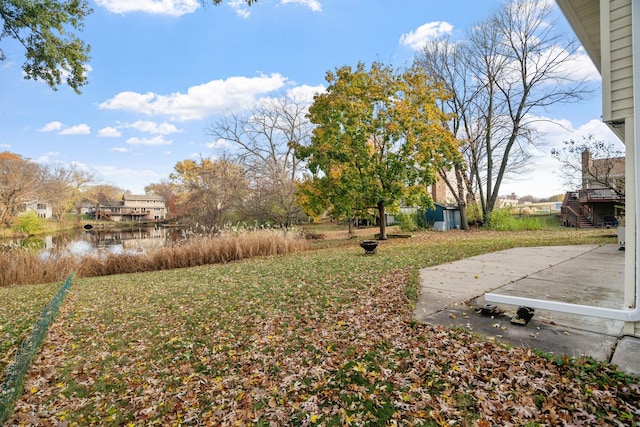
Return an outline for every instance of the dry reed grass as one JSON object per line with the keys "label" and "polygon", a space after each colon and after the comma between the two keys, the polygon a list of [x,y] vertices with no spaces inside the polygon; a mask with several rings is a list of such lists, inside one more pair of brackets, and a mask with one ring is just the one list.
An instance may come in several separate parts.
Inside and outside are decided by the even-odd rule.
{"label": "dry reed grass", "polygon": [[28,250],[19,249],[9,252],[0,256],[0,287],[15,285],[42,283],[48,283],[64,281],[75,268],[78,261],[70,257],[52,258],[54,257],[44,258]]}
{"label": "dry reed grass", "polygon": [[192,236],[164,247],[141,253],[107,254],[80,257],[67,255],[45,257],[27,250],[13,250],[0,257],[0,287],[61,281],[73,272],[78,277],[92,277],[119,274],[165,270],[211,264],[224,263],[259,256],[268,256],[301,251],[310,248],[310,243],[298,234],[276,230],[250,230],[252,231],[227,232]]}

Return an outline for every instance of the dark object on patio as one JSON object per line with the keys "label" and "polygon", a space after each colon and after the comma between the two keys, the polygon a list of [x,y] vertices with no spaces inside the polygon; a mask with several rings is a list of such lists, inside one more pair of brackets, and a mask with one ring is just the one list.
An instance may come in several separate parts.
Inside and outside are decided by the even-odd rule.
{"label": "dark object on patio", "polygon": [[360,246],[365,250],[365,254],[375,254],[377,249],[378,243],[377,241],[370,240],[367,240],[360,242]]}
{"label": "dark object on patio", "polygon": [[485,305],[479,307],[475,310],[476,314],[478,314],[490,316],[500,315],[502,313],[498,308],[496,305],[489,304],[485,304]]}
{"label": "dark object on patio", "polygon": [[518,309],[515,315],[511,318],[510,322],[514,324],[522,325],[526,325],[531,319],[534,315],[535,310],[533,308],[521,306]]}

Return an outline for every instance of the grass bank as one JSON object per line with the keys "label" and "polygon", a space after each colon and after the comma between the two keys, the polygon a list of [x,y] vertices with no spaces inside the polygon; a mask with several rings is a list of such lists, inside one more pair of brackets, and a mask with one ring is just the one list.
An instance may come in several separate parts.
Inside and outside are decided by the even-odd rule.
{"label": "grass bank", "polygon": [[[411,239],[393,239],[381,243],[375,256],[366,256],[355,240],[352,244],[290,254],[256,258],[227,264],[76,280],[31,372],[11,423],[92,425],[384,425],[392,423],[435,426],[440,425],[601,425],[639,422],[640,395],[636,384],[610,366],[592,361],[552,361],[523,349],[503,347],[465,332],[412,322],[412,298],[416,293],[416,269],[487,252],[520,246],[615,242],[614,230],[579,231],[566,229],[521,232],[424,232]],[[51,292],[48,285],[0,288],[0,296],[14,316],[27,316],[37,305],[33,298],[15,298],[19,295]],[[8,309],[3,309],[0,324],[5,324]]]}

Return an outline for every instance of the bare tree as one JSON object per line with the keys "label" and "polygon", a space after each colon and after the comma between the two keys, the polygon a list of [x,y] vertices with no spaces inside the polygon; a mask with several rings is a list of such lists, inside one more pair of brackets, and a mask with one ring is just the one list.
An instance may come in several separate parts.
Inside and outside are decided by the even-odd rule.
{"label": "bare tree", "polygon": [[119,200],[126,194],[130,194],[130,191],[116,186],[105,184],[97,184],[95,185],[87,186],[82,192],[82,197],[91,201],[94,203],[106,203]]}
{"label": "bare tree", "polygon": [[581,187],[586,188],[585,181],[598,187],[611,189],[619,196],[625,196],[625,179],[624,170],[625,152],[619,144],[595,139],[592,134],[579,141],[573,140],[563,141],[564,146],[560,149],[552,149],[552,156],[561,162],[561,174],[567,187],[574,189]]}
{"label": "bare tree", "polygon": [[294,146],[305,145],[311,133],[311,126],[306,117],[308,105],[301,101],[285,97],[265,101],[244,115],[230,114],[212,125],[207,130],[208,134],[233,144],[232,156],[245,168],[250,189],[246,205],[248,214],[254,218],[274,221],[283,226],[289,226],[301,214],[301,210],[295,199],[295,181],[299,173],[301,161],[294,156]]}
{"label": "bare tree", "polygon": [[478,187],[475,181],[477,174],[473,171],[468,169],[468,165],[478,168],[480,158],[477,149],[482,147],[477,144],[478,136],[477,127],[473,120],[477,115],[471,112],[476,109],[475,99],[478,95],[478,91],[471,84],[471,80],[467,77],[471,75],[469,59],[470,55],[466,45],[454,43],[447,38],[442,40],[435,40],[427,43],[415,61],[418,66],[423,67],[428,74],[436,78],[447,87],[451,96],[444,101],[442,110],[452,112],[449,127],[458,140],[460,150],[463,156],[461,160],[453,164],[453,175],[447,166],[439,166],[438,171],[439,178],[444,181],[454,197],[461,212],[461,225],[464,230],[468,229],[467,203],[474,200],[474,196]]}
{"label": "bare tree", "polygon": [[592,94],[584,79],[574,80],[567,70],[567,64],[571,62],[579,47],[577,40],[569,40],[557,31],[554,23],[550,21],[552,3],[544,0],[516,0],[496,12],[485,21],[469,30],[467,40],[460,43],[445,42],[445,46],[435,51],[436,43],[427,44],[415,60],[442,80],[454,96],[447,106],[459,116],[453,126],[458,138],[465,142],[461,145],[467,165],[464,171],[467,179],[460,180],[467,190],[478,195],[484,218],[494,209],[502,182],[515,172],[521,173],[532,160],[530,148],[539,143],[533,120],[534,113],[556,103],[573,102],[584,99]]}
{"label": "bare tree", "polygon": [[70,165],[56,165],[50,168],[46,168],[46,178],[41,193],[40,198],[45,201],[51,206],[53,215],[58,222],[63,218],[64,213],[71,209],[75,202],[79,202],[82,195],[82,190],[95,179],[93,174],[88,171],[79,168],[77,165],[72,164]]}

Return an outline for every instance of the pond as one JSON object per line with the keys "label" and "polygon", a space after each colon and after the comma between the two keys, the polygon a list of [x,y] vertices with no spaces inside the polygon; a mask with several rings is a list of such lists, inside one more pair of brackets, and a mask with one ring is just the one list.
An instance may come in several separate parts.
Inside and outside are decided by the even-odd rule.
{"label": "pond", "polygon": [[82,229],[41,236],[34,236],[27,239],[0,239],[0,253],[18,247],[27,247],[43,253],[49,253],[68,252],[78,256],[83,256],[104,253],[121,254],[126,253],[143,252],[164,246],[169,242],[179,239],[182,235],[182,229],[170,228],[158,226],[144,226],[139,227],[119,228],[112,227],[102,228]]}

